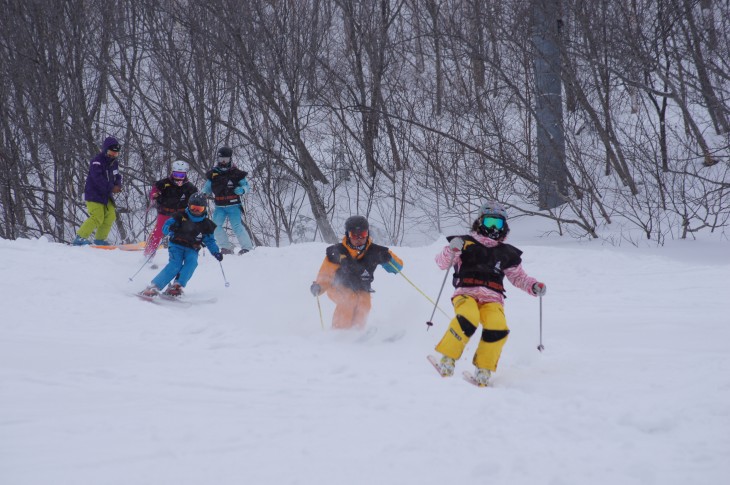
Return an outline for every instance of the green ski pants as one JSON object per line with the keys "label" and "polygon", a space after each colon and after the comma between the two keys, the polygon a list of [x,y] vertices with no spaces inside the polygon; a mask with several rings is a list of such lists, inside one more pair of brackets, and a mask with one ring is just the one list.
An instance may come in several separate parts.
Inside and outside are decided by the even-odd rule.
{"label": "green ski pants", "polygon": [[95,239],[105,240],[108,236],[112,226],[116,219],[116,209],[114,203],[110,200],[106,205],[100,203],[87,201],[86,204],[89,214],[89,218],[81,225],[77,233],[82,239],[88,239],[96,230]]}

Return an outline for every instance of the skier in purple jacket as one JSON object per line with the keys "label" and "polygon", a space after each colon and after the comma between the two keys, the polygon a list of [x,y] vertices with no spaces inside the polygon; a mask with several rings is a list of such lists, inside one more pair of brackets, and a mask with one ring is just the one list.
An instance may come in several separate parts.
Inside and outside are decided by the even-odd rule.
{"label": "skier in purple jacket", "polygon": [[116,209],[112,195],[121,192],[122,177],[119,171],[117,158],[121,148],[117,139],[113,137],[107,137],[103,142],[101,151],[90,162],[90,166],[86,181],[84,195],[89,217],[80,227],[72,244],[80,246],[90,244],[89,237],[95,232],[94,245],[110,245],[106,239],[116,218]]}

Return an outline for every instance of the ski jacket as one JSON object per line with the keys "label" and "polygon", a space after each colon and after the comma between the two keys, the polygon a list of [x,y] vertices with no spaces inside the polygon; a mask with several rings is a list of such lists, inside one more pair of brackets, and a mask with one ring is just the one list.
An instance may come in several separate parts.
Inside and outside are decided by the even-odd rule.
{"label": "ski jacket", "polygon": [[165,223],[162,230],[164,234],[169,236],[170,243],[190,248],[198,251],[204,246],[208,247],[211,253],[216,253],[220,251],[213,235],[216,226],[211,220],[207,218],[207,211],[201,216],[193,216],[188,209],[183,210],[185,211],[174,214]]}
{"label": "ski jacket", "polygon": [[[515,247],[500,241],[494,240],[472,231],[469,235],[458,236],[464,240],[464,244],[461,250],[454,251],[450,246],[445,246],[437,256],[436,261],[439,267],[444,271],[451,265],[455,269],[453,283],[456,289],[451,299],[462,294],[472,297],[480,304],[492,302],[503,303],[505,298],[504,277],[513,285],[533,296],[532,287],[537,280],[527,275],[521,264],[521,251]],[[450,236],[449,241],[457,236]]]}
{"label": "ski jacket", "polygon": [[[469,287],[484,286],[503,295],[505,294],[503,282],[505,274],[503,270],[521,265],[521,251],[513,246],[503,243],[489,248],[470,236],[462,236],[464,242],[461,252],[461,263],[454,273],[452,282],[454,287]],[[456,235],[447,238],[450,242]]]}
{"label": "ski jacket", "polygon": [[215,205],[224,206],[241,204],[240,195],[243,195],[249,188],[248,182],[245,178],[248,173],[235,167],[228,168],[216,167],[206,173],[206,183],[203,189],[203,193],[214,194]]}
{"label": "ski jacket", "polygon": [[182,186],[178,186],[170,176],[155,182],[150,192],[150,198],[155,201],[157,210],[159,214],[170,215],[180,212],[187,208],[189,197],[199,190],[186,178]]}
{"label": "ski jacket", "polygon": [[392,252],[389,248],[373,244],[369,237],[363,249],[359,250],[350,246],[346,236],[344,237],[342,243],[327,247],[326,255],[321,267],[316,281],[325,291],[333,286],[349,288],[354,291],[372,292],[371,284],[374,279],[374,272],[378,265],[382,265],[388,272],[395,273],[400,272],[403,266],[403,261]]}
{"label": "ski jacket", "polygon": [[101,152],[94,157],[90,162],[89,171],[86,180],[84,194],[85,201],[100,203],[105,205],[111,200],[114,186],[121,186],[122,182],[122,177],[119,171],[118,162],[116,158],[108,157],[106,154],[109,147],[118,144],[117,138],[112,137],[107,137],[103,142]]}

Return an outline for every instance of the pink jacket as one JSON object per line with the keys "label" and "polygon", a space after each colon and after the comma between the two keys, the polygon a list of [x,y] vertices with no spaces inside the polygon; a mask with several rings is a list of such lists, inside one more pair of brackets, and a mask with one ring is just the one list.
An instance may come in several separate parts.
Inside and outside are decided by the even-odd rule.
{"label": "pink jacket", "polygon": [[[460,287],[455,289],[452,299],[460,295],[466,295],[472,297],[480,304],[494,302],[504,304],[504,297],[499,293],[482,286],[477,287]],[[515,267],[508,268],[504,270],[505,275],[512,285],[524,291],[533,296],[532,287],[538,280],[526,274],[521,264]],[[435,258],[436,263],[442,270],[446,270],[449,266],[453,266],[458,269],[461,264],[461,250],[454,250],[447,245],[442,250]],[[472,231],[469,235],[487,247],[493,247],[498,246],[499,242]]]}

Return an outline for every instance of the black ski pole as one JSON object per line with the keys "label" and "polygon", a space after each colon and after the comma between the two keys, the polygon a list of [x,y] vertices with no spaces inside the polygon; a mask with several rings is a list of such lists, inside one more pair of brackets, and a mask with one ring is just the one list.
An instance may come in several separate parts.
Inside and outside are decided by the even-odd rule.
{"label": "black ski pole", "polygon": [[142,265],[137,271],[137,272],[129,278],[130,283],[135,278],[141,271],[151,260],[154,256],[154,253],[153,253],[146,259]]}
{"label": "black ski pole", "polygon": [[540,295],[539,298],[539,344],[537,348],[541,353],[544,349],[544,347],[542,342],[543,340],[543,329],[542,306],[542,295]]}

